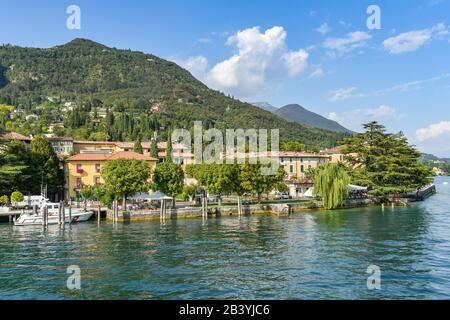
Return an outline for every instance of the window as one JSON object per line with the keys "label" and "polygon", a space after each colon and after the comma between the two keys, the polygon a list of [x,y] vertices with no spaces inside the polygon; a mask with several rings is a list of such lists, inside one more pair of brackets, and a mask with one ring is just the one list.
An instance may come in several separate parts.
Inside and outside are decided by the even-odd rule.
{"label": "window", "polygon": [[94,180],[95,185],[101,185],[101,180],[100,179],[102,178],[98,177],[95,177]]}
{"label": "window", "polygon": [[304,165],[301,165],[300,168],[300,170],[303,174],[304,170]]}
{"label": "window", "polygon": [[290,173],[293,173],[293,165],[290,165]]}
{"label": "window", "polygon": [[95,171],[96,173],[100,173],[101,169],[101,165],[99,164],[95,164]]}
{"label": "window", "polygon": [[80,178],[76,178],[75,186],[78,190],[79,189],[82,187],[82,179]]}
{"label": "window", "polygon": [[77,173],[83,173],[83,171],[82,164],[78,164],[77,163],[76,168]]}

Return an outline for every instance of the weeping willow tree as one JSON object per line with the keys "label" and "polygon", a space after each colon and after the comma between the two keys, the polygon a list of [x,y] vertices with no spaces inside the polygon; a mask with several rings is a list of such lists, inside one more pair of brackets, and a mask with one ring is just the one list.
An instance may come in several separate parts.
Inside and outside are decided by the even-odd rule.
{"label": "weeping willow tree", "polygon": [[325,209],[336,209],[342,205],[348,193],[348,186],[350,179],[344,167],[340,164],[333,164],[329,163],[317,169],[316,168],[314,182],[314,194],[321,197]]}

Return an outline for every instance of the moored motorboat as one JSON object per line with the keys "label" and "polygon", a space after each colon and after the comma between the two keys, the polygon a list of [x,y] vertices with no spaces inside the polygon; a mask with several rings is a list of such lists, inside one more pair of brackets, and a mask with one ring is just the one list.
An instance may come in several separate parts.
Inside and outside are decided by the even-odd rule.
{"label": "moored motorboat", "polygon": [[[48,217],[47,224],[58,224],[60,220],[59,215],[59,204],[44,201],[41,205],[37,215],[32,212],[25,212],[20,215],[14,222],[14,226],[39,225],[43,225],[44,215],[44,208],[46,207],[48,211]],[[69,215],[69,208],[64,208],[65,213],[64,218],[65,223],[74,223],[81,222],[89,220],[94,213],[93,211],[85,211],[81,209],[72,209]]]}

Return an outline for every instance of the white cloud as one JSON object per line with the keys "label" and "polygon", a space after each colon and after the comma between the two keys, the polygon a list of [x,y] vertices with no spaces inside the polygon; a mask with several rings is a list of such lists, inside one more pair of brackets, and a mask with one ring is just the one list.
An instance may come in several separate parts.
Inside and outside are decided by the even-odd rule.
{"label": "white cloud", "polygon": [[436,138],[441,136],[444,135],[449,135],[450,137],[450,121],[441,121],[441,122],[429,125],[427,128],[418,129],[416,132],[416,137],[419,141],[423,141]]}
{"label": "white cloud", "polygon": [[173,59],[173,61],[189,71],[197,78],[202,79],[205,75],[208,65],[208,59],[203,56],[198,56],[194,57],[191,57],[186,60],[182,61],[182,60]]}
{"label": "white cloud", "polygon": [[332,30],[331,29],[328,24],[328,23],[324,22],[321,26],[316,29],[316,31],[324,35],[325,34]]}
{"label": "white cloud", "polygon": [[319,66],[317,67],[313,70],[309,76],[309,78],[315,79],[313,78],[318,78],[322,77],[324,73],[322,68],[323,67]]}
{"label": "white cloud", "polygon": [[326,49],[329,49],[328,54],[333,57],[341,56],[357,48],[365,46],[366,42],[372,38],[372,36],[366,32],[357,31],[355,32],[351,32],[346,35],[346,37],[340,38],[329,38],[325,40],[323,44]]}
{"label": "white cloud", "polygon": [[360,125],[367,122],[377,120],[377,121],[389,119],[397,119],[402,117],[402,115],[398,115],[395,108],[391,107],[387,105],[381,105],[376,108],[360,108],[347,111],[340,114],[336,112],[330,112],[328,116],[329,119],[339,122],[342,125],[350,128],[354,130],[358,130]]}
{"label": "white cloud", "polygon": [[412,90],[416,90],[422,88],[422,86],[428,83],[432,83],[446,78],[450,77],[450,73],[445,73],[433,77],[428,79],[424,79],[412,81],[405,83],[393,86],[393,87],[382,90],[377,91],[373,94],[376,95],[383,95],[389,92],[406,92]]}
{"label": "white cloud", "polygon": [[447,28],[444,23],[440,23],[431,28],[430,28],[402,33],[396,36],[390,37],[383,41],[383,45],[385,50],[389,51],[390,54],[398,54],[406,52],[410,52],[418,50],[421,47],[432,40],[434,34],[439,38],[445,37],[448,33]]}
{"label": "white cloud", "polygon": [[343,100],[347,100],[352,98],[356,98],[360,96],[359,94],[355,94],[356,89],[358,88],[354,87],[350,87],[348,88],[341,88],[333,91],[329,94],[328,99],[331,102],[339,101]]}
{"label": "white cloud", "polygon": [[394,92],[405,92],[422,89],[425,85],[433,83],[450,77],[450,73],[443,73],[427,79],[416,80],[392,86],[392,87],[382,89],[370,92],[358,92],[356,87],[341,88],[330,92],[328,100],[332,102],[337,101],[346,100],[354,98],[365,98],[377,96],[383,96],[389,93]]}
{"label": "white cloud", "polygon": [[299,75],[306,69],[309,55],[308,52],[302,49],[296,51],[292,51],[287,48],[285,41],[287,34],[283,27],[279,26],[275,26],[262,33],[258,27],[249,28],[238,32],[234,35],[228,38],[227,44],[233,46],[237,49],[237,53],[225,60],[216,64],[205,76],[205,81],[214,88],[218,89],[241,96],[246,96],[251,95],[267,85],[270,81],[287,76],[292,77]]}

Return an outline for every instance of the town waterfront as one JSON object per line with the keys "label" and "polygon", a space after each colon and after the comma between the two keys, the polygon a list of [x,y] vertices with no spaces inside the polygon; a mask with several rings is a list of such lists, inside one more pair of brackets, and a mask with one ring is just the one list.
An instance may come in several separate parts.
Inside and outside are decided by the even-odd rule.
{"label": "town waterfront", "polygon": [[[0,224],[0,299],[273,299],[446,299],[450,297],[450,177],[440,177],[435,180],[438,193],[426,201],[414,204],[410,208],[386,207],[383,212],[379,207],[329,211],[314,211],[283,217],[264,215],[202,219],[167,220],[164,225],[157,221],[113,225],[105,221],[73,225],[61,231],[58,226],[51,226],[45,231],[40,227],[14,227],[8,223]],[[366,272],[369,265],[378,265],[381,270],[381,290],[368,291],[366,281],[369,276]],[[81,290],[69,291],[66,286],[69,265],[78,265],[81,269]]]}

